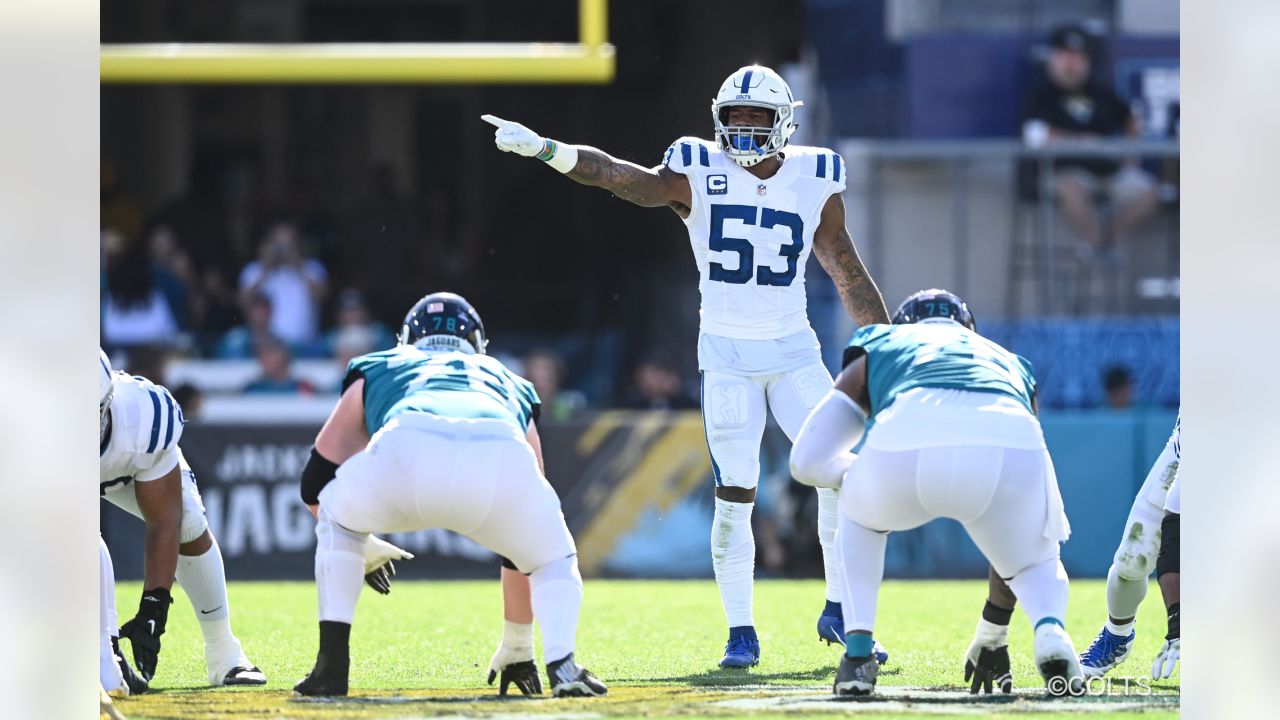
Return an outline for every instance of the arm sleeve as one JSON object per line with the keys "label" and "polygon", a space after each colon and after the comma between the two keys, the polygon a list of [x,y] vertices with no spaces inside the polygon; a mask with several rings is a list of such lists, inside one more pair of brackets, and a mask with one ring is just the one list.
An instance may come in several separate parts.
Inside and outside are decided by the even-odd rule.
{"label": "arm sleeve", "polygon": [[790,472],[798,482],[816,487],[838,488],[856,456],[850,451],[859,441],[865,432],[866,415],[848,395],[837,389],[832,389],[814,409],[802,426],[796,438],[790,457]]}

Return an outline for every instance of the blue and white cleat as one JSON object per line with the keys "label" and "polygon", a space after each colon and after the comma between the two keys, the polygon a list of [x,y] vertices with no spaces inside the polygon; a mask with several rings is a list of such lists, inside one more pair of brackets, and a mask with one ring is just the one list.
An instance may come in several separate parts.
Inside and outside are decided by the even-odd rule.
{"label": "blue and white cleat", "polygon": [[746,668],[758,665],[760,654],[760,645],[753,627],[748,626],[740,628],[731,628],[724,655],[718,665],[722,668]]}
{"label": "blue and white cleat", "polygon": [[[844,628],[841,604],[837,602],[827,601],[827,605],[817,622],[817,630],[820,641],[826,641],[828,645],[838,644],[844,647]],[[884,665],[889,660],[889,655],[886,649],[876,640],[873,652],[879,664]]]}
{"label": "blue and white cleat", "polygon": [[1083,673],[1087,677],[1100,677],[1126,660],[1130,653],[1137,633],[1132,631],[1126,638],[1113,634],[1105,626],[1086,651],[1080,654],[1079,659]]}

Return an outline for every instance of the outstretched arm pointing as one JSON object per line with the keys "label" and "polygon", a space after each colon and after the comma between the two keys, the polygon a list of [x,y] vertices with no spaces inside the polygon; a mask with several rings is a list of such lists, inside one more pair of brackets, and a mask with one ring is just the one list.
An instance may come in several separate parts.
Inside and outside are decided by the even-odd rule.
{"label": "outstretched arm pointing", "polygon": [[687,178],[663,166],[649,169],[624,160],[617,159],[596,148],[564,144],[541,136],[519,123],[486,114],[480,118],[495,126],[495,145],[500,150],[528,157],[536,157],[580,184],[604,188],[621,198],[644,207],[676,205],[691,206],[691,195]]}

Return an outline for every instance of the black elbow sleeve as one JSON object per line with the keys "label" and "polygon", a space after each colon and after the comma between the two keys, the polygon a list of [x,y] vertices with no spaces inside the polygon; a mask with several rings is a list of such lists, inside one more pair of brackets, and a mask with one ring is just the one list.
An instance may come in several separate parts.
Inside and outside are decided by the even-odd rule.
{"label": "black elbow sleeve", "polygon": [[306,505],[316,505],[319,501],[319,493],[335,476],[338,465],[321,456],[313,447],[309,458],[302,472],[300,491],[301,498]]}

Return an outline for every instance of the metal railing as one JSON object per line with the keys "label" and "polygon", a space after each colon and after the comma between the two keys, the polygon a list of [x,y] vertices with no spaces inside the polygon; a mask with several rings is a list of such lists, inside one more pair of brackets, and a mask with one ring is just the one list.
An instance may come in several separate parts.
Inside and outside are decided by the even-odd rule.
{"label": "metal railing", "polygon": [[[882,262],[885,254],[883,171],[886,165],[903,162],[931,162],[949,165],[951,178],[952,245],[955,259],[967,258],[969,251],[969,166],[976,161],[1006,160],[1013,165],[1023,160],[1036,163],[1037,207],[1044,261],[1040,278],[1049,312],[1058,308],[1054,279],[1058,269],[1055,265],[1056,204],[1054,200],[1054,160],[1072,158],[1155,158],[1168,159],[1180,157],[1179,143],[1169,140],[1116,139],[1062,140],[1033,148],[1016,139],[998,140],[900,140],[848,141],[840,145],[847,159],[863,158],[868,162],[868,193],[867,197],[869,248],[877,262]],[[966,261],[953,262],[953,281],[956,287],[968,288],[968,269]]]}

